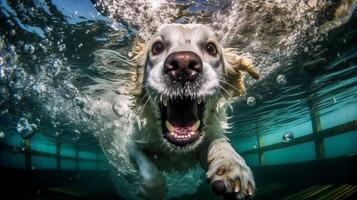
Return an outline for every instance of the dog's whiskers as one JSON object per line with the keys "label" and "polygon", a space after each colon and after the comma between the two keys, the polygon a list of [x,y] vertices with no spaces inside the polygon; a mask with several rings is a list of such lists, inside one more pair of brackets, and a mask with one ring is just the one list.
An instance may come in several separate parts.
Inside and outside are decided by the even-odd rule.
{"label": "dog's whiskers", "polygon": [[219,81],[229,86],[234,90],[239,93],[240,92],[236,87],[224,80],[220,79],[219,80]]}
{"label": "dog's whiskers", "polygon": [[138,116],[142,116],[141,115],[145,108],[150,99],[151,98],[147,98],[146,102],[145,103],[142,107],[138,113]]}
{"label": "dog's whiskers", "polygon": [[146,92],[147,92],[145,96],[147,96],[148,97],[145,102],[144,104],[138,113],[138,116],[141,116],[142,113],[145,109],[149,101],[153,99],[151,99],[151,94],[149,90],[146,90]]}
{"label": "dog's whiskers", "polygon": [[146,94],[142,97],[140,97],[140,99],[137,103],[137,105],[141,105],[142,102],[148,97],[148,93],[144,93]]}
{"label": "dog's whiskers", "polygon": [[[224,87],[219,84],[218,87],[222,89],[228,96],[229,98],[231,95]],[[222,94],[222,96],[223,96],[223,95]]]}

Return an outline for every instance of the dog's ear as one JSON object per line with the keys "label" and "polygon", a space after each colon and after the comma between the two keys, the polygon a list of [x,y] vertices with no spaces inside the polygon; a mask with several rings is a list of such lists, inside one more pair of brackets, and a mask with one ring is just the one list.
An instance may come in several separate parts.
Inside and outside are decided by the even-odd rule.
{"label": "dog's ear", "polygon": [[255,79],[259,79],[260,77],[259,73],[255,68],[252,63],[252,61],[248,58],[239,55],[235,49],[231,48],[224,48],[223,51],[224,66],[226,83],[224,83],[224,87],[230,95],[231,96],[227,98],[230,98],[242,95],[245,92],[244,77],[246,71],[251,77]]}
{"label": "dog's ear", "polygon": [[133,44],[133,45],[130,57],[135,65],[136,69],[136,74],[133,87],[130,92],[132,95],[137,96],[141,95],[142,93],[144,79],[145,69],[147,49],[147,46],[145,42],[140,38],[136,38]]}

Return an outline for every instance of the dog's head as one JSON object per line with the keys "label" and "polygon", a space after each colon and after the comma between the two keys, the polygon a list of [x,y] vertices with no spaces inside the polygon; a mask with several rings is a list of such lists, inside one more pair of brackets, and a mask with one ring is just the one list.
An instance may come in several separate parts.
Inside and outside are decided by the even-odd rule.
{"label": "dog's head", "polygon": [[[216,109],[212,107],[223,98],[228,98],[242,94],[244,90],[243,79],[243,72],[246,71],[255,78],[259,78],[258,73],[254,69],[249,60],[240,56],[232,49],[223,49],[213,32],[206,26],[198,24],[189,24],[185,25],[175,24],[168,24],[160,27],[157,33],[153,35],[152,40],[144,45],[140,45],[136,49],[135,59],[139,66],[137,83],[134,92],[144,98],[148,98],[160,115],[158,120],[161,120],[163,138],[172,146],[183,148],[197,145],[205,133],[206,122],[207,115],[215,115]],[[137,101],[143,103],[146,101],[141,99]]]}

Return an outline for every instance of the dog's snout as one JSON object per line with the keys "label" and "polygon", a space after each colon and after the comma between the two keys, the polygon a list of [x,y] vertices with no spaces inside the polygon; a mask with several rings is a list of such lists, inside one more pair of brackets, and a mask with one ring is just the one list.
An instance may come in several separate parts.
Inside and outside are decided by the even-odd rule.
{"label": "dog's snout", "polygon": [[169,55],[166,59],[164,63],[164,72],[169,74],[172,79],[177,81],[181,81],[183,83],[194,80],[197,78],[198,74],[202,72],[202,61],[198,55],[193,52],[188,51],[184,51],[182,52],[176,52]]}

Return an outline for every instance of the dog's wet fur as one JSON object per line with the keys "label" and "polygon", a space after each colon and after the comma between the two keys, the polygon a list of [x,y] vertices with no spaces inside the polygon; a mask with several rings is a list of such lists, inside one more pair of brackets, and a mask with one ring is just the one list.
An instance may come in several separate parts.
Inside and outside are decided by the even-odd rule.
{"label": "dog's wet fur", "polygon": [[[255,79],[259,79],[259,75],[249,59],[240,55],[233,48],[223,48],[210,28],[200,24],[168,24],[162,25],[152,37],[150,41],[143,41],[137,40],[133,46],[131,60],[126,69],[128,73],[119,75],[125,81],[117,82],[126,85],[116,92],[129,98],[133,102],[129,109],[135,113],[136,119],[132,124],[132,141],[127,144],[131,161],[136,168],[142,180],[139,190],[139,196],[145,199],[164,199],[166,190],[165,178],[161,173],[162,170],[175,170],[184,171],[197,165],[197,164],[207,171],[206,176],[216,194],[235,199],[242,199],[254,195],[255,184],[252,172],[243,159],[232,147],[225,135],[229,126],[227,119],[226,109],[235,98],[245,92],[244,77],[246,72]],[[105,64],[110,65],[120,56],[113,57],[113,53],[103,52],[97,53],[97,59],[106,59]],[[117,73],[124,73],[120,69]]]}

